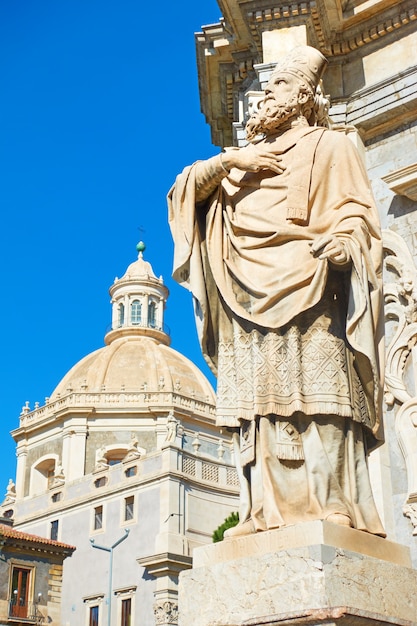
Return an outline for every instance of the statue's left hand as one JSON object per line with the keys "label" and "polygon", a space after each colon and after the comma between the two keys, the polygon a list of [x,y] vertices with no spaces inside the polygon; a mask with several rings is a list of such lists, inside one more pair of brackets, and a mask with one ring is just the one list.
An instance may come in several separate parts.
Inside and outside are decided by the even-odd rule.
{"label": "statue's left hand", "polygon": [[335,235],[325,235],[319,237],[312,242],[311,243],[311,253],[314,257],[318,257],[320,260],[327,259],[332,263],[336,265],[344,265],[348,263],[350,259],[350,256],[347,248],[344,242]]}

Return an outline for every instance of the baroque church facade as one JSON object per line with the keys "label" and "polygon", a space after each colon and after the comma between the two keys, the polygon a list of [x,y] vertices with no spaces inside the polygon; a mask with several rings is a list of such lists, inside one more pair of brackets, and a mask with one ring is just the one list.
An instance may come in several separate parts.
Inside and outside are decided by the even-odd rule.
{"label": "baroque church facade", "polygon": [[[193,547],[211,542],[212,533],[230,513],[237,510],[238,482],[229,440],[221,436],[214,424],[214,391],[206,378],[192,362],[169,346],[170,338],[164,323],[164,310],[169,291],[143,256],[145,245],[139,243],[138,258],[111,287],[112,319],[111,330],[106,334],[104,347],[86,356],[66,374],[44,406],[24,407],[18,428],[12,433],[17,445],[16,485],[10,485],[0,513],[14,520],[14,529],[74,545],[77,550],[64,562],[61,617],[50,614],[46,594],[39,601],[37,609],[54,626],[103,626],[107,623],[127,626],[177,623],[177,585],[179,572],[190,567]],[[35,586],[32,580],[26,600],[32,606]]]}

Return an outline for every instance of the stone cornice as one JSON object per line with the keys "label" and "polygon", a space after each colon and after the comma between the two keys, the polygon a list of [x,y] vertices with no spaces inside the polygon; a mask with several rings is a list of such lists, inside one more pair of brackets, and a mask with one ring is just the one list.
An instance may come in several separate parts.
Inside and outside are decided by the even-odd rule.
{"label": "stone cornice", "polygon": [[[44,493],[19,499],[14,503],[16,524],[20,527],[34,522],[40,523],[49,519],[59,511],[62,516],[85,507],[90,508],[96,503],[102,503],[106,504],[114,499],[115,495],[119,498],[125,494],[131,494],[133,490],[137,492],[151,488],[156,485],[161,486],[165,481],[181,483],[185,481],[189,487],[199,489],[204,484],[213,493],[224,495],[237,495],[239,489],[235,466],[221,460],[199,454],[195,454],[178,449],[172,458],[170,466],[164,470],[160,465],[149,472],[144,468],[150,459],[155,459],[169,456],[171,451],[156,451],[137,460],[138,474],[130,479],[121,478],[119,466],[109,467],[105,473],[110,478],[106,486],[98,488],[94,486],[94,474],[88,474],[67,483],[60,488],[64,496],[57,505],[51,501],[51,495],[59,489],[52,489]],[[212,479],[203,477],[203,466],[216,467],[218,471],[213,475]],[[191,462],[196,469],[195,473],[190,473],[189,468],[183,466],[185,462]]]}
{"label": "stone cornice", "polygon": [[414,201],[417,202],[417,162],[396,170],[382,177],[382,179],[394,193],[405,196]]}
{"label": "stone cornice", "polygon": [[139,325],[135,327],[132,326],[116,328],[109,331],[105,336],[105,344],[108,345],[118,338],[128,338],[134,336],[146,337],[156,339],[160,343],[169,346],[171,342],[170,336],[164,330],[143,325]]}
{"label": "stone cornice", "polygon": [[110,410],[112,414],[118,413],[153,414],[159,411],[167,413],[173,406],[178,409],[179,414],[199,416],[214,422],[214,405],[199,398],[193,398],[175,392],[165,391],[140,391],[136,392],[122,391],[87,392],[68,393],[69,394],[34,410],[23,411],[20,417],[20,427],[11,432],[16,441],[27,435],[28,431],[43,427],[53,421],[59,420],[64,416],[76,414],[86,416],[92,413],[105,413]]}
{"label": "stone cornice", "polygon": [[186,569],[190,569],[192,566],[192,557],[187,555],[164,552],[165,553],[155,554],[138,558],[137,561],[140,565],[146,568],[151,575],[156,577],[169,575],[172,576],[178,576],[180,572]]}
{"label": "stone cornice", "polygon": [[383,39],[390,43],[397,41],[400,33],[406,35],[411,32],[417,19],[417,0],[406,0],[399,2],[392,0],[375,0],[371,2],[331,0],[311,0],[304,2],[282,2],[271,0],[218,0],[224,19],[219,23],[203,27],[202,32],[196,34],[196,42],[201,108],[212,130],[212,142],[219,146],[231,145],[233,141],[232,123],[238,121],[237,107],[238,93],[250,88],[256,76],[252,66],[263,61],[262,32],[304,25],[307,33],[307,42],[321,50],[328,57],[330,65],[341,66],[353,59],[364,57],[381,45]]}
{"label": "stone cornice", "polygon": [[234,114],[234,88],[239,85],[251,74],[254,79],[253,64],[261,60],[260,55],[251,39],[246,36],[241,39],[234,36],[226,25],[224,19],[218,24],[203,27],[202,32],[195,34],[201,109],[212,129],[212,135],[213,143],[217,145],[226,145],[232,143],[232,136],[230,124]]}
{"label": "stone cornice", "polygon": [[[248,7],[245,15],[245,19],[261,56],[262,54],[262,32],[266,30],[272,30],[301,24],[305,24],[309,25],[311,30],[316,30],[316,27],[320,27],[320,21],[318,18],[316,0],[309,2],[288,2],[286,3],[274,2],[263,3],[264,7],[262,8],[262,3],[246,3]],[[318,32],[322,32],[322,28],[317,28]],[[317,40],[321,41],[319,35]],[[324,40],[320,43],[324,44]]]}
{"label": "stone cornice", "polygon": [[[225,13],[226,23],[228,15],[236,15],[238,6],[241,16],[241,20],[234,19],[230,24],[232,32],[236,24],[245,24],[245,45],[250,46],[246,33],[249,31],[261,55],[261,35],[264,30],[271,30],[303,23],[307,24],[312,38],[311,42],[321,49],[327,56],[335,56],[347,54],[386,35],[404,26],[417,19],[417,5],[415,0],[406,0],[402,2],[387,0],[376,2],[364,10],[351,14],[343,10],[340,0],[314,0],[303,2],[282,2],[271,0],[257,1],[249,0],[231,0],[227,2],[219,2]],[[232,5],[232,10],[226,11],[226,6]]]}
{"label": "stone cornice", "polygon": [[381,82],[355,93],[344,103],[345,113],[344,124],[355,126],[360,132],[362,139],[366,142],[376,136],[385,134],[397,126],[407,124],[415,120],[417,107],[417,66],[416,66],[392,79]]}
{"label": "stone cornice", "polygon": [[336,35],[336,40],[327,42],[327,38],[325,35],[324,52],[333,57],[348,54],[376,41],[392,33],[396,32],[401,28],[406,26],[417,19],[417,3],[413,2],[396,3],[389,13],[379,16],[373,16],[364,22],[362,21],[348,28],[345,24],[342,31]]}

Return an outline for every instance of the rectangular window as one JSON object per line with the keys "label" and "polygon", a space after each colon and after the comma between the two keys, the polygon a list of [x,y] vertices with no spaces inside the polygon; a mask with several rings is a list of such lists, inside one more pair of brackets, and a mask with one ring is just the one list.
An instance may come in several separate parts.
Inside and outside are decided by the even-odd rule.
{"label": "rectangular window", "polygon": [[103,525],[103,506],[99,506],[94,508],[94,530],[97,530],[102,529]]}
{"label": "rectangular window", "polygon": [[122,600],[121,605],[121,622],[120,626],[131,626],[131,615],[132,603],[131,598],[127,598]]}
{"label": "rectangular window", "polygon": [[53,520],[55,521],[51,521],[50,528],[50,539],[53,540],[57,541],[58,539],[58,535],[59,521],[57,520]]}
{"label": "rectangular window", "polygon": [[99,624],[99,606],[95,605],[97,606],[91,606],[89,612],[89,626],[98,626]]}
{"label": "rectangular window", "polygon": [[125,498],[124,519],[124,521],[128,521],[133,519],[134,517],[134,496],[130,496],[126,498]]}
{"label": "rectangular window", "polygon": [[31,570],[29,569],[18,567],[13,567],[12,574],[12,586],[10,596],[10,607],[9,614],[11,617],[28,618],[28,607]]}

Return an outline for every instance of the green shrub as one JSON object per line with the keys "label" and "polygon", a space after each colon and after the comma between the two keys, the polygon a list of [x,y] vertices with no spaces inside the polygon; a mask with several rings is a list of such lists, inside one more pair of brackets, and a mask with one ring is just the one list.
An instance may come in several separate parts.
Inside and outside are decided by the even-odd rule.
{"label": "green shrub", "polygon": [[212,538],[213,542],[218,542],[223,540],[223,536],[225,531],[229,528],[233,527],[237,525],[239,521],[239,514],[236,512],[232,512],[224,521],[213,533]]}

